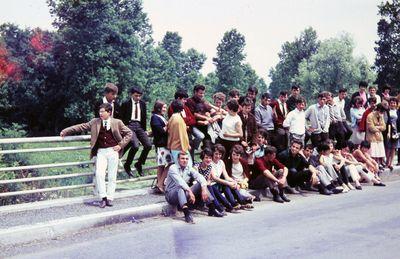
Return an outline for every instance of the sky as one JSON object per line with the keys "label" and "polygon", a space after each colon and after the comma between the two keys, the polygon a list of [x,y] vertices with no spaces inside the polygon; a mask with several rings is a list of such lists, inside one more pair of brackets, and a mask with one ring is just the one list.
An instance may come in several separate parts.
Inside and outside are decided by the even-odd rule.
{"label": "sky", "polygon": [[[348,32],[352,35],[356,44],[355,55],[365,55],[372,65],[375,58],[375,53],[374,49],[377,38],[377,23],[379,19],[377,5],[382,1],[378,0],[236,0],[143,0],[144,11],[148,14],[153,30],[153,37],[156,42],[160,42],[167,31],[179,32],[183,39],[182,46],[184,50],[194,48],[207,56],[207,60],[202,70],[204,74],[216,70],[211,60],[216,54],[216,48],[226,31],[235,28],[246,37],[246,60],[266,82],[270,82],[268,75],[270,68],[275,66],[279,62],[278,54],[283,43],[287,41],[292,41],[306,28],[310,26],[316,30],[320,40],[336,37],[343,32]],[[11,22],[24,27],[51,29],[53,19],[50,14],[45,0],[1,0],[0,17],[0,23]]]}

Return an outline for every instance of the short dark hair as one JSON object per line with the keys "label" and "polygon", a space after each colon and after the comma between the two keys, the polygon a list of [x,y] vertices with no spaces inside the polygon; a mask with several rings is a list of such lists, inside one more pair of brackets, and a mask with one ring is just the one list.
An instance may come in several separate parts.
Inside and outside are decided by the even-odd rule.
{"label": "short dark hair", "polygon": [[258,94],[258,88],[254,85],[252,85],[248,87],[247,92],[251,92],[257,94]]}
{"label": "short dark hair", "polygon": [[288,92],[284,90],[285,91],[280,91],[279,96],[284,96],[288,95]]}
{"label": "short dark hair", "polygon": [[389,103],[392,102],[396,102],[398,105],[398,99],[395,97],[390,97],[389,102]]}
{"label": "short dark hair", "polygon": [[300,90],[300,86],[298,84],[294,84],[291,86],[291,90]]}
{"label": "short dark hair", "polygon": [[318,94],[317,97],[318,99],[326,97],[326,92],[322,92]]}
{"label": "short dark hair", "polygon": [[266,92],[262,94],[261,98],[264,99],[271,99],[271,95],[267,92]]}
{"label": "short dark hair", "polygon": [[306,144],[304,148],[304,149],[308,149],[313,150],[314,148],[315,147],[311,144]]}
{"label": "short dark hair", "polygon": [[112,112],[112,105],[109,103],[103,103],[99,106],[99,110],[102,109],[103,109],[107,112],[111,114]]}
{"label": "short dark hair", "polygon": [[266,155],[270,154],[274,154],[275,153],[276,155],[277,149],[273,146],[267,146],[264,151],[265,156]]}
{"label": "short dark hair", "polygon": [[359,88],[362,87],[368,87],[368,83],[365,81],[360,81],[359,84]]}
{"label": "short dark hair", "polygon": [[182,101],[175,99],[177,100],[173,100],[171,104],[171,106],[173,113],[177,113],[182,111],[184,108]]}
{"label": "short dark hair", "polygon": [[189,154],[183,151],[182,151],[178,153],[178,159],[182,156],[184,155],[188,156]]}
{"label": "short dark hair", "polygon": [[376,111],[380,112],[384,112],[388,110],[387,109],[382,103],[378,103],[380,104],[377,104],[376,109]]}
{"label": "short dark hair", "polygon": [[106,94],[111,92],[113,93],[118,94],[118,88],[115,84],[111,83],[106,83],[105,86],[104,91]]}
{"label": "short dark hair", "polygon": [[243,146],[239,145],[241,144],[237,144],[233,146],[230,153],[232,154],[234,151],[237,155],[238,154],[242,155],[244,152]]}
{"label": "short dark hair", "polygon": [[242,99],[241,105],[244,106],[250,106],[254,103],[253,102],[250,98],[246,97]]}
{"label": "short dark hair", "polygon": [[233,89],[228,92],[228,96],[234,98],[232,97],[240,96],[240,93],[238,89]]}
{"label": "short dark hair", "polygon": [[183,98],[187,98],[189,97],[187,91],[184,89],[179,89],[175,92],[174,99]]}
{"label": "short dark hair", "polygon": [[141,90],[139,87],[135,86],[131,88],[130,93],[131,94],[138,93],[139,94],[143,94],[142,88]]}
{"label": "short dark hair", "polygon": [[204,159],[205,155],[206,156],[212,157],[213,155],[213,153],[211,149],[207,147],[201,151],[200,155],[200,159]]}
{"label": "short dark hair", "polygon": [[226,150],[224,146],[220,144],[215,144],[212,150],[213,150],[213,153],[217,152],[221,153],[222,156],[220,157],[223,158],[225,156]]}
{"label": "short dark hair", "polygon": [[347,92],[347,89],[345,88],[340,88],[338,92],[341,93],[343,93]]}
{"label": "short dark hair", "polygon": [[368,101],[368,103],[374,102],[372,103],[377,103],[377,98],[375,97],[369,97],[367,101]]}
{"label": "short dark hair", "polygon": [[199,92],[197,91],[201,90],[205,91],[205,86],[200,84],[198,84],[194,86],[193,91],[195,92]]}
{"label": "short dark hair", "polygon": [[365,140],[360,143],[360,148],[365,148],[370,149],[371,147],[371,145],[369,141]]}
{"label": "short dark hair", "polygon": [[295,99],[295,103],[296,105],[301,103],[305,103],[305,99],[302,97],[298,97]]}
{"label": "short dark hair", "polygon": [[262,136],[266,139],[267,139],[268,132],[263,128],[259,128],[257,131],[257,135],[261,135]]}
{"label": "short dark hair", "polygon": [[301,146],[300,147],[301,149],[303,147],[303,143],[299,140],[295,139],[293,139],[290,144],[292,147],[293,144],[297,144]]}
{"label": "short dark hair", "polygon": [[317,146],[317,150],[319,153],[325,151],[330,150],[330,148],[328,144],[329,143],[323,142],[321,143]]}
{"label": "short dark hair", "polygon": [[386,84],[382,87],[382,91],[384,91],[388,89],[389,90],[391,90],[391,86],[387,84]]}
{"label": "short dark hair", "polygon": [[228,109],[234,112],[237,112],[239,109],[239,105],[237,101],[238,100],[233,99],[231,101],[230,99],[227,103],[227,107],[230,108]]}
{"label": "short dark hair", "polygon": [[153,108],[153,113],[157,114],[161,114],[161,111],[162,109],[165,104],[166,103],[160,100],[156,100],[156,101]]}

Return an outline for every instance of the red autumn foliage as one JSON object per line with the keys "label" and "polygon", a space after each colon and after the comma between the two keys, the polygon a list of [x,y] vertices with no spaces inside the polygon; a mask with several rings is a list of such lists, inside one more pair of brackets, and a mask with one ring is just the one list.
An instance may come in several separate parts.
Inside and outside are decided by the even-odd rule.
{"label": "red autumn foliage", "polygon": [[52,48],[52,44],[50,40],[40,31],[36,31],[33,35],[30,41],[30,43],[33,48],[34,49],[39,52],[47,52],[51,50]]}

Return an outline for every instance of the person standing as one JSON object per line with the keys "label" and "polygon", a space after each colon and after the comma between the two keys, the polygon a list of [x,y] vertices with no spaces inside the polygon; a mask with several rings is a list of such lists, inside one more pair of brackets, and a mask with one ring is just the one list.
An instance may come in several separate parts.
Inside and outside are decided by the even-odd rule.
{"label": "person standing", "polygon": [[277,100],[272,104],[274,115],[274,119],[275,135],[273,140],[272,141],[272,145],[273,145],[277,148],[278,152],[278,153],[286,149],[288,145],[288,131],[283,126],[283,122],[285,119],[288,113],[288,108],[286,102],[288,98],[288,94],[287,91],[281,91]]}
{"label": "person standing", "polygon": [[166,177],[167,172],[166,167],[172,163],[172,157],[167,147],[168,138],[167,127],[168,122],[164,117],[167,111],[167,105],[162,101],[157,100],[154,105],[153,113],[150,121],[150,125],[152,130],[153,136],[153,143],[156,148],[157,152],[157,156],[156,158],[158,167],[157,172],[157,178],[156,193],[164,193],[164,181]]}
{"label": "person standing", "polygon": [[385,150],[383,136],[382,132],[386,130],[386,126],[383,115],[386,111],[386,109],[381,103],[377,105],[375,110],[367,116],[366,140],[370,142],[371,146],[370,155],[379,165],[383,165],[383,159],[385,156]]}
{"label": "person standing", "polygon": [[363,124],[363,120],[362,119],[365,112],[365,108],[363,107],[363,103],[362,98],[358,96],[354,98],[354,107],[350,108],[351,126],[353,132],[350,141],[355,144],[359,144],[363,141],[365,137],[365,133],[366,123],[364,128]]}
{"label": "person standing", "polygon": [[120,107],[117,101],[116,100],[118,93],[118,88],[115,84],[111,83],[106,83],[106,84],[104,88],[104,95],[101,100],[95,104],[94,111],[94,115],[98,114],[99,109],[100,105],[104,103],[108,103],[112,105],[112,110],[111,117],[116,118],[120,118]]}
{"label": "person standing", "polygon": [[291,111],[295,109],[296,107],[296,98],[297,100],[300,96],[301,98],[300,91],[300,86],[296,85],[292,85],[291,89],[291,93],[286,103],[287,103],[288,112],[289,111]]}
{"label": "person standing", "polygon": [[243,136],[242,123],[240,116],[236,113],[238,113],[239,106],[238,102],[234,99],[228,101],[226,108],[228,113],[222,122],[222,126],[220,134],[217,143],[222,144],[224,147],[227,153],[230,153],[232,147],[236,144],[240,143],[240,140]]}
{"label": "person standing", "polygon": [[318,94],[318,99],[317,104],[312,105],[306,110],[305,115],[306,120],[308,120],[310,124],[309,130],[311,133],[311,141],[314,147],[318,145],[318,144],[327,140],[328,138],[328,134],[330,123],[329,113],[329,109],[326,105],[326,98],[327,92],[323,92]]}
{"label": "person standing", "polygon": [[146,131],[147,111],[146,104],[142,99],[142,90],[137,87],[134,87],[130,90],[131,98],[122,105],[121,109],[123,122],[131,129],[134,134],[133,135],[130,143],[125,151],[129,150],[128,156],[124,165],[124,169],[129,176],[133,176],[131,172],[131,165],[137,152],[139,148],[139,141],[142,145],[143,149],[139,158],[134,165],[139,175],[143,177],[143,172],[142,167],[145,163],[149,152],[150,152],[152,145],[149,139],[148,134]]}
{"label": "person standing", "polygon": [[304,109],[305,107],[305,101],[303,98],[300,98],[296,99],[296,109],[293,110],[288,113],[282,125],[284,128],[288,128],[289,132],[289,141],[291,142],[295,139],[299,141],[304,145],[306,124],[305,113]]}
{"label": "person standing", "polygon": [[256,122],[259,128],[263,128],[267,133],[267,141],[270,145],[272,143],[271,141],[274,135],[274,122],[273,124],[274,114],[272,108],[270,105],[271,103],[271,98],[269,93],[263,93],[261,97],[261,103],[256,107],[255,112],[255,116]]}
{"label": "person standing", "polygon": [[[104,209],[107,206],[112,206],[112,201],[114,197],[119,159],[122,156],[124,147],[128,144],[133,134],[129,128],[125,126],[121,120],[112,118],[112,105],[107,103],[105,104],[101,104],[99,108],[99,118],[95,118],[86,123],[75,125],[62,130],[59,135],[63,137],[81,132],[90,130],[91,134],[91,149],[90,158],[96,157],[95,165],[96,169],[95,178],[96,176],[96,186],[98,194],[101,199],[99,206]],[[108,185],[106,189],[105,179],[106,169],[108,172]]]}

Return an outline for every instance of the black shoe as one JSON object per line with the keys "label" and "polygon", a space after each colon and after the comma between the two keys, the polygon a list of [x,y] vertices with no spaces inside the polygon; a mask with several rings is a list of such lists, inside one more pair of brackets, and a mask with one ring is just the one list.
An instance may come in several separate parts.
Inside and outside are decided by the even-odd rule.
{"label": "black shoe", "polygon": [[262,199],[258,196],[256,196],[253,201],[256,202],[260,202],[261,200]]}
{"label": "black shoe", "polygon": [[105,208],[107,204],[106,205],[107,202],[107,200],[108,199],[104,198],[100,201],[99,206],[101,208]]}
{"label": "black shoe", "polygon": [[288,186],[283,189],[287,192],[285,193],[292,194],[300,194],[300,192],[293,188],[289,186]]}
{"label": "black shoe", "polygon": [[383,186],[381,187],[387,186],[381,182],[379,183],[375,183],[372,185],[377,186]]}
{"label": "black shoe", "polygon": [[106,202],[106,206],[112,207],[113,205],[111,200],[107,199]]}
{"label": "black shoe", "polygon": [[210,208],[208,211],[208,216],[223,217],[224,215],[220,212],[214,208]]}
{"label": "black shoe", "polygon": [[282,189],[279,193],[279,195],[284,202],[290,202],[290,198],[289,200],[285,194],[284,193]]}
{"label": "black shoe", "polygon": [[333,194],[333,192],[329,190],[328,189],[323,187],[324,188],[320,188],[319,193],[323,195],[329,195]]}
{"label": "black shoe", "polygon": [[362,190],[362,186],[360,185],[355,187],[357,190]]}
{"label": "black shoe", "polygon": [[333,194],[338,194],[343,192],[343,189],[334,188],[331,190]]}
{"label": "black shoe", "polygon": [[184,218],[185,218],[185,222],[187,223],[194,224],[194,221],[192,216],[189,212],[188,214],[186,214]]}
{"label": "black shoe", "polygon": [[273,197],[273,201],[280,203],[284,203],[284,201],[278,194],[274,194]]}
{"label": "black shoe", "polygon": [[131,174],[131,170],[130,165],[127,165],[126,162],[123,166],[126,173],[128,174],[129,178],[132,177],[134,177],[132,173]]}
{"label": "black shoe", "polygon": [[144,176],[142,168],[142,164],[141,164],[137,162],[134,164],[134,166],[136,170],[139,175],[139,176],[143,177]]}

